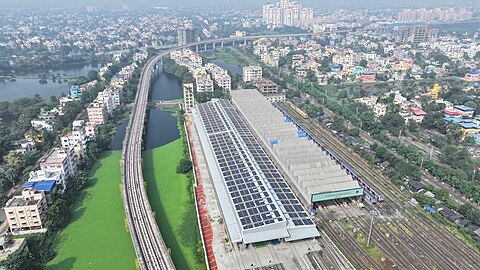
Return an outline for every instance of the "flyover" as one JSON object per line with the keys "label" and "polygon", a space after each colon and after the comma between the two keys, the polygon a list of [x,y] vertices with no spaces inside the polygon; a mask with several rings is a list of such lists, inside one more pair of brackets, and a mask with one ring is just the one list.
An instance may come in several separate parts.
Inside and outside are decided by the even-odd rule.
{"label": "flyover", "polygon": [[311,33],[295,34],[267,35],[256,36],[234,37],[223,38],[201,41],[180,46],[175,46],[159,54],[148,61],[142,71],[138,88],[123,143],[122,162],[122,194],[127,220],[129,231],[131,235],[138,261],[140,269],[175,269],[175,267],[163,239],[151,208],[147,195],[142,170],[142,160],[141,156],[142,146],[142,139],[144,131],[144,123],[148,101],[148,96],[157,62],[174,50],[188,48],[193,46],[224,42],[244,41],[265,38],[298,37],[311,35]]}

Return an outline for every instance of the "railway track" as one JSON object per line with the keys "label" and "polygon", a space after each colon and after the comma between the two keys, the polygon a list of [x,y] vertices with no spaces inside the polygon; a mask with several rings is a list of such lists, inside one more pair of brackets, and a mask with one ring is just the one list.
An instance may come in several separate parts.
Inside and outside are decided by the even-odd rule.
{"label": "railway track", "polygon": [[[480,259],[480,254],[470,248],[451,232],[441,226],[424,213],[413,212],[414,216],[407,221],[402,218],[397,219],[396,224],[400,226],[398,235],[388,226],[384,224],[380,225],[382,229],[389,233],[395,242],[386,241],[385,236],[378,234],[374,231],[374,236],[385,239],[382,243],[382,248],[388,256],[395,256],[399,265],[411,269],[430,269],[434,267],[438,269],[475,269]],[[388,218],[397,213],[404,213],[403,209],[393,201],[401,202],[409,199],[394,184],[376,169],[370,169],[366,163],[355,153],[346,147],[328,130],[318,124],[314,125],[310,122],[296,115],[294,111],[288,106],[282,106],[290,115],[292,119],[313,133],[325,143],[360,174],[367,179],[385,194],[386,198],[385,202],[378,204],[374,207],[381,215]],[[410,257],[419,262],[415,267],[408,262]],[[402,252],[395,243],[404,248]],[[361,226],[358,221],[354,221],[357,226]],[[397,252],[406,253],[400,256]]]}
{"label": "railway track", "polygon": [[148,198],[143,177],[141,153],[142,149],[142,142],[148,97],[151,82],[154,70],[158,61],[173,51],[208,44],[214,44],[218,42],[229,42],[241,40],[253,40],[261,38],[273,38],[311,35],[308,33],[303,33],[299,34],[287,34],[221,38],[201,41],[179,46],[172,47],[150,59],[146,64],[142,71],[136,96],[123,143],[122,160],[122,195],[127,218],[128,228],[131,235],[140,269],[153,269],[157,270],[170,269],[176,269],[170,256],[169,251],[164,242],[152,211]]}

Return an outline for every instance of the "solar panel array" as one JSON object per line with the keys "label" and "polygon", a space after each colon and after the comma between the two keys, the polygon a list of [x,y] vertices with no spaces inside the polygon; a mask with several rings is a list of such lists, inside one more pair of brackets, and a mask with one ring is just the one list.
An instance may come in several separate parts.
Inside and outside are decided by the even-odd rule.
{"label": "solar panel array", "polygon": [[307,213],[261,146],[231,103],[225,100],[216,100],[207,103],[199,104],[197,108],[206,131],[216,159],[242,227],[245,230],[280,222],[287,221],[287,226],[314,225],[313,221],[309,218]]}

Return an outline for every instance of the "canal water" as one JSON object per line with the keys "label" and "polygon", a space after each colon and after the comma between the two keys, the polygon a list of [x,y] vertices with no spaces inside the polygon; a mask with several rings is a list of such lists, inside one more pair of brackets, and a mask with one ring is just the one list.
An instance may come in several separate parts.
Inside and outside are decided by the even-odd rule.
{"label": "canal water", "polygon": [[[145,150],[156,148],[167,144],[180,138],[179,131],[177,127],[177,119],[174,112],[170,111],[155,109],[149,109],[147,113],[146,133],[144,138],[145,142]],[[152,88],[150,95],[150,100],[155,102],[156,101],[182,99],[183,97],[183,92],[181,82],[178,77],[164,72],[160,68],[153,81]]]}
{"label": "canal water", "polygon": [[233,64],[225,63],[223,60],[219,59],[214,59],[216,60],[212,60],[211,62],[231,72],[232,74],[233,75],[242,74],[243,70],[242,66],[237,64]]}
{"label": "canal water", "polygon": [[[177,119],[174,113],[175,112],[156,109],[149,109],[147,112],[146,133],[144,137],[145,150],[153,149],[162,146],[178,139],[180,136],[177,126]],[[176,76],[161,71],[159,71],[154,79],[150,96],[150,100],[155,101],[181,99],[183,98],[183,94],[181,82]],[[111,143],[111,150],[121,150],[123,138],[124,138],[129,119],[124,119],[117,128],[117,131],[112,138]]]}
{"label": "canal water", "polygon": [[[52,96],[58,96],[63,93],[67,94],[67,83],[62,81],[62,83],[52,82],[51,77],[53,75],[61,74],[61,76],[72,77],[86,76],[91,69],[98,69],[98,66],[92,65],[74,65],[70,67],[62,69],[38,72],[34,72],[26,74],[18,74],[17,80],[12,82],[8,80],[0,81],[0,101],[9,101],[25,97],[32,97],[36,94],[38,94],[45,99],[47,99]],[[47,74],[48,84],[39,84],[39,74]],[[26,78],[28,79],[21,79]]]}

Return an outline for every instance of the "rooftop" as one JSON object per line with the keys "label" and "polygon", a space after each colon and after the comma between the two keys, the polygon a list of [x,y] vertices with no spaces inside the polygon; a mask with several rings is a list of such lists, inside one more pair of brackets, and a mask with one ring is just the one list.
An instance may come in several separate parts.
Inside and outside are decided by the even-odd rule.
{"label": "rooftop", "polygon": [[64,161],[67,157],[67,155],[64,149],[60,148],[53,148],[48,154],[41,159],[41,163],[49,163],[56,164],[63,163]]}
{"label": "rooftop", "polygon": [[308,140],[305,133],[297,128],[292,122],[287,122],[280,111],[272,107],[271,103],[257,91],[253,90],[236,90],[231,92],[232,100],[235,105],[246,119],[248,124],[260,138],[277,161],[281,166],[304,199],[304,203],[310,204],[313,195],[353,190],[353,189],[362,189],[354,179],[325,153],[318,148],[311,140]]}
{"label": "rooftop", "polygon": [[288,241],[314,237],[319,235],[315,225],[286,182],[262,148],[231,103],[225,100],[213,100],[206,103],[199,104],[194,111],[193,115],[205,153],[209,168],[231,241],[249,243],[284,238]]}
{"label": "rooftop", "polygon": [[43,181],[38,181],[26,182],[21,186],[28,188],[32,188],[38,191],[40,191],[51,192],[51,191],[56,183],[56,181],[54,180],[41,180]]}

